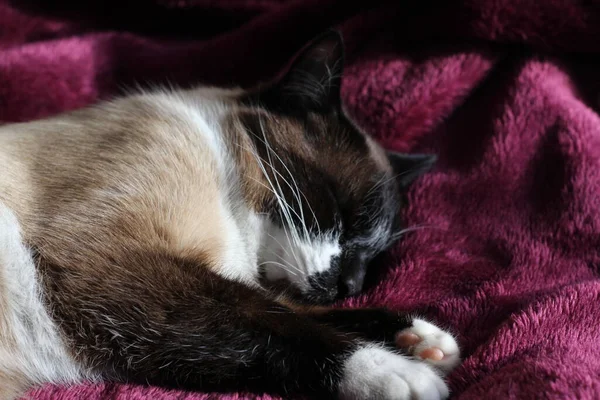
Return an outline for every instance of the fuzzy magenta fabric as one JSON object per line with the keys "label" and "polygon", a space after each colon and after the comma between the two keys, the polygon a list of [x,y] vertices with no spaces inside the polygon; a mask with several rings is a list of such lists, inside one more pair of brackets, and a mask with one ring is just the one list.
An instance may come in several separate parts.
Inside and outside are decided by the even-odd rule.
{"label": "fuzzy magenta fabric", "polygon": [[[545,0],[383,1],[354,2],[343,0],[118,0],[60,1],[0,0],[0,121],[27,121],[91,104],[135,85],[164,84],[188,85],[199,82],[247,85],[274,75],[301,44],[331,25],[340,26],[348,44],[348,66],[344,76],[343,97],[348,110],[358,122],[390,149],[405,151],[435,151],[441,160],[434,171],[413,186],[405,216],[408,226],[421,227],[405,238],[373,273],[366,294],[345,304],[349,306],[374,305],[420,313],[455,331],[464,353],[464,363],[448,377],[456,399],[600,398],[600,191],[600,9],[596,1]],[[33,399],[241,399],[249,396],[192,394],[146,387],[106,384],[69,388],[47,387],[28,393]]]}

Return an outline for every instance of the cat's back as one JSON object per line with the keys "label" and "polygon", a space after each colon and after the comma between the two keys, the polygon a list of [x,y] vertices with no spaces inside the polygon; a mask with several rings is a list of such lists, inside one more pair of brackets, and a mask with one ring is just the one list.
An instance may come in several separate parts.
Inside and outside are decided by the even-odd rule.
{"label": "cat's back", "polygon": [[214,96],[194,97],[184,92],[159,92],[133,96],[47,120],[0,127],[0,199],[15,211],[22,225],[26,239],[44,249],[45,254],[61,264],[93,262],[93,257],[117,252],[121,248],[162,251],[187,257],[201,257],[216,262],[222,259],[231,237],[239,236],[232,211],[231,186],[235,184],[235,166],[229,154],[228,141],[222,128],[227,108],[226,102]]}

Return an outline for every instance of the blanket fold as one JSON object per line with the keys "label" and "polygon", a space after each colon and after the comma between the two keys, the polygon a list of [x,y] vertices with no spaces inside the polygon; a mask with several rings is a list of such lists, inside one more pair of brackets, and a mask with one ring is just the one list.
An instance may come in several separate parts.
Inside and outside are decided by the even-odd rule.
{"label": "blanket fold", "polygon": [[[600,61],[600,7],[594,2],[509,0],[404,2],[377,0],[358,2],[335,0],[151,0],[89,1],[0,0],[0,122],[26,121],[89,105],[135,85],[148,86],[164,84],[187,86],[200,82],[221,85],[250,85],[275,75],[301,45],[331,25],[342,29],[349,53],[342,89],[345,106],[358,123],[390,149],[402,151],[432,151],[440,155],[437,167],[413,186],[404,215],[407,225],[414,228],[373,273],[364,295],[344,302],[345,306],[382,306],[423,314],[456,332],[465,360],[448,378],[455,399],[600,398],[600,358],[596,355],[600,337]],[[84,385],[68,388],[49,386],[30,391],[31,399],[242,399],[249,395],[186,393],[156,388],[114,384]]]}

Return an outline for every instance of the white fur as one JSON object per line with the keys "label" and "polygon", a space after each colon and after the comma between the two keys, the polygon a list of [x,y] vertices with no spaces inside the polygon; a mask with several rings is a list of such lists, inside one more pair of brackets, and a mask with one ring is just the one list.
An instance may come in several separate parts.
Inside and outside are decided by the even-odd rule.
{"label": "white fur", "polygon": [[384,245],[389,236],[389,231],[390,231],[387,219],[379,219],[370,231],[366,232],[364,236],[359,237],[349,242],[348,246],[353,246],[357,245],[365,248],[376,249],[381,249]]}
{"label": "white fur", "polygon": [[263,221],[256,213],[249,209],[241,193],[239,174],[232,151],[224,140],[225,135],[222,130],[222,121],[230,111],[230,97],[236,95],[238,91],[207,87],[203,87],[185,92],[167,92],[154,94],[153,104],[162,106],[169,114],[175,114],[178,119],[187,123],[209,149],[217,165],[220,190],[219,209],[214,211],[223,216],[221,227],[225,233],[226,242],[223,247],[224,252],[220,260],[221,264],[216,270],[220,275],[228,279],[236,280],[252,286],[258,285],[257,256],[263,235],[256,233],[262,231]]}
{"label": "white fur", "polygon": [[22,242],[19,225],[13,212],[0,201],[0,287],[3,291],[0,295],[0,306],[4,306],[0,311],[0,355],[0,372],[10,376],[24,377],[29,383],[57,382],[64,383],[80,381],[82,378],[91,379],[95,376],[85,371],[73,360],[54,323],[49,316],[42,301],[34,264],[30,252]]}
{"label": "white fur", "polygon": [[[238,171],[231,169],[235,164],[231,151],[223,141],[220,121],[226,114],[227,108],[212,107],[207,114],[207,105],[214,103],[216,98],[218,104],[227,105],[226,101],[219,103],[219,99],[238,94],[238,90],[227,91],[213,88],[198,88],[187,93],[194,101],[193,110],[210,122],[202,124],[204,134],[214,146],[213,150],[216,157],[220,159],[227,186],[222,188],[227,195],[226,204],[234,211],[231,229],[227,229],[235,253],[231,258],[235,262],[228,265],[223,271],[232,271],[231,276],[239,276],[241,271],[235,269],[242,265],[264,265],[267,279],[272,280],[285,279],[302,291],[309,290],[309,277],[329,269],[333,258],[342,253],[338,237],[325,232],[318,235],[310,235],[306,225],[298,229],[291,224],[293,214],[303,220],[303,207],[299,207],[299,215],[281,194],[283,187],[288,186],[294,194],[294,201],[301,203],[305,197],[298,187],[294,177],[283,161],[271,146],[264,131],[256,138],[264,143],[268,151],[265,159],[253,154],[268,183],[268,187],[274,193],[281,211],[285,228],[275,226],[265,215],[258,215],[247,209],[240,192]],[[271,168],[275,159],[279,160],[286,171],[276,171],[271,178],[266,171]],[[245,273],[246,278],[256,278],[258,271],[253,269],[251,274]],[[242,247],[245,251],[239,252]]]}
{"label": "white fur", "polygon": [[[265,265],[266,277],[271,280],[285,279],[302,291],[309,290],[309,277],[318,273],[327,271],[331,267],[333,258],[340,255],[339,237],[325,233],[308,239],[304,232],[290,232],[289,227],[285,230],[272,224],[268,219],[249,210],[239,190],[240,181],[231,150],[223,140],[222,121],[229,111],[226,98],[239,92],[212,88],[200,88],[189,92],[189,97],[182,97],[186,103],[186,115],[209,145],[217,161],[221,174],[222,192],[224,196],[221,200],[223,213],[226,217],[224,221],[228,241],[224,264],[218,273],[227,278],[241,280],[248,284],[255,284],[258,276],[258,264]],[[285,177],[283,172],[271,183],[275,192],[280,189],[281,185],[294,184],[292,176]],[[278,156],[271,150],[273,159]],[[298,199],[302,198],[301,194],[297,193]]]}
{"label": "white fur", "polygon": [[[399,332],[398,335],[405,333],[411,333],[420,337],[421,341],[407,350],[418,359],[408,358],[373,345],[365,346],[354,353],[346,362],[344,369],[344,375],[339,388],[343,398],[348,400],[369,399],[394,400],[413,399],[434,400],[447,398],[449,394],[448,388],[437,373],[447,374],[460,363],[460,353],[459,348],[453,336],[431,323],[415,317],[411,327]],[[424,350],[433,347],[439,348],[445,355],[442,360],[421,359],[419,356]]]}
{"label": "white fur", "polygon": [[339,256],[342,251],[337,236],[324,234],[309,240],[299,235],[295,236],[265,220],[265,229],[263,245],[259,258],[265,269],[267,279],[272,280],[285,279],[302,291],[309,290],[309,277],[318,273],[327,271],[331,267],[333,258]]}
{"label": "white fur", "polygon": [[[340,255],[339,237],[325,233],[312,238],[299,232],[290,232],[277,227],[264,217],[249,210],[241,193],[238,173],[233,156],[224,141],[221,121],[229,113],[226,97],[232,93],[215,89],[200,89],[192,91],[175,94],[160,93],[148,95],[153,103],[180,122],[188,124],[190,134],[197,135],[215,157],[221,194],[218,212],[222,215],[226,241],[220,268],[215,270],[226,278],[241,281],[249,285],[257,285],[258,263],[265,263],[268,279],[286,279],[302,291],[309,290],[309,278],[330,268],[334,258]],[[56,326],[48,314],[42,300],[35,267],[30,252],[23,244],[18,223],[12,211],[0,203],[0,375],[10,376],[21,375],[30,383],[54,382],[68,383],[97,378],[94,374],[84,369],[73,359]],[[374,346],[365,346],[351,355],[346,364],[340,390],[346,398],[404,399],[413,396],[425,399],[445,398],[448,392],[444,383],[428,365]],[[428,325],[415,322],[415,332],[424,338],[423,345],[434,346],[453,351],[447,337],[434,330]],[[374,236],[379,239],[380,233],[376,232]],[[443,369],[451,366],[440,364]],[[125,192],[137,189],[130,187]]]}
{"label": "white fur", "polygon": [[447,398],[449,394],[448,388],[442,379],[429,365],[392,352],[373,345],[367,345],[354,352],[345,363],[342,380],[339,389],[341,397],[346,400],[407,400],[411,399],[426,400],[438,400]]}
{"label": "white fur", "polygon": [[434,347],[439,348],[445,355],[443,359],[438,361],[429,359],[424,359],[424,361],[429,363],[447,373],[457,366],[460,361],[460,353],[458,345],[455,339],[452,335],[433,324],[424,320],[416,318],[412,323],[412,327],[398,333],[400,334],[408,332],[418,335],[422,340],[412,348],[410,350],[412,354],[418,357],[424,350]]}

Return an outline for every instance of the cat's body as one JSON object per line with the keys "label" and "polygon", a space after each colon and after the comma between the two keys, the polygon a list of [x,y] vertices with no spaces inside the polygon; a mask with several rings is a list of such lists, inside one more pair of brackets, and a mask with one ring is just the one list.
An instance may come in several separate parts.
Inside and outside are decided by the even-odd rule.
{"label": "cat's body", "polygon": [[[301,305],[299,298],[318,304],[360,290],[368,260],[391,244],[399,229],[397,218],[402,182],[398,180],[385,152],[350,123],[336,105],[336,74],[338,37],[329,35],[309,47],[279,84],[249,93],[206,88],[136,95],[48,120],[0,127],[0,397],[8,397],[32,384],[90,379],[113,379],[205,390],[248,390],[364,398],[401,399],[412,395],[438,399],[448,394],[445,385],[426,361],[414,361],[376,344],[385,340],[393,342],[398,331],[417,334],[421,340],[410,349],[414,355],[434,346],[443,349],[445,358],[430,362],[447,371],[458,361],[458,348],[450,336],[431,325],[382,310],[343,311]],[[410,157],[397,160],[407,178],[423,171],[431,160]],[[286,296],[264,287],[266,283],[288,281]],[[320,79],[324,67],[330,81]]]}

